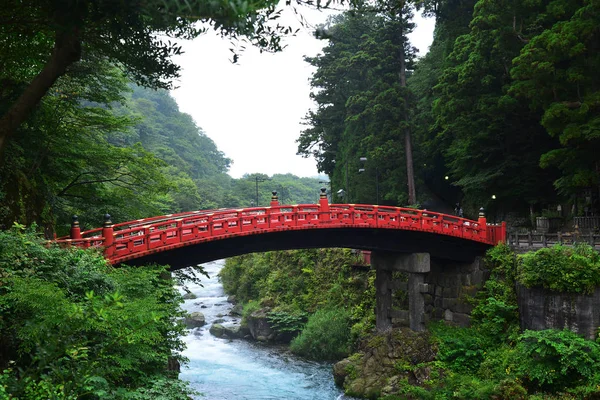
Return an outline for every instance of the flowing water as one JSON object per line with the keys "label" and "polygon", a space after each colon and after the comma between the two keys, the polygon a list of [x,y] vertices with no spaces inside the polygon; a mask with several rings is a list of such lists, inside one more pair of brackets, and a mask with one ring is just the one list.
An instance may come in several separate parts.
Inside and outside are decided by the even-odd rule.
{"label": "flowing water", "polygon": [[269,346],[244,340],[233,340],[216,338],[209,333],[209,329],[215,319],[223,319],[225,325],[239,322],[239,318],[228,315],[232,305],[226,301],[227,297],[217,276],[225,261],[219,261],[204,264],[204,268],[210,274],[210,279],[202,278],[203,287],[189,284],[188,289],[197,296],[196,300],[186,300],[182,307],[188,312],[201,311],[205,316],[207,324],[203,327],[194,329],[184,338],[188,348],[182,353],[189,359],[188,365],[182,368],[180,378],[189,382],[194,389],[202,394],[196,398],[210,400],[269,400],[273,399],[306,400],[334,400],[349,399],[334,384],[330,364],[310,362],[294,356],[281,347]]}

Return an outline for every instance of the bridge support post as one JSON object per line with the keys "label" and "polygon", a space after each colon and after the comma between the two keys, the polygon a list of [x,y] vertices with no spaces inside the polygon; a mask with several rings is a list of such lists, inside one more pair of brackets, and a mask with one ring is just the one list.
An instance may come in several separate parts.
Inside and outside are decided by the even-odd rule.
{"label": "bridge support post", "polygon": [[375,289],[376,287],[376,331],[382,332],[392,328],[392,301],[393,297],[392,286],[392,271],[385,257],[375,257],[375,253],[370,263],[376,268]]}
{"label": "bridge support post", "polygon": [[105,220],[102,231],[104,251],[105,257],[111,257],[114,253],[115,250],[113,245],[114,243],[114,232],[110,214],[105,214],[104,218]]}
{"label": "bridge support post", "polygon": [[418,253],[406,254],[376,251],[372,253],[371,264],[376,268],[376,327],[379,332],[392,328],[392,276],[394,271],[400,271],[408,273],[409,327],[415,331],[425,331],[425,300],[423,294],[428,292],[428,288],[425,282],[425,275],[431,271],[430,253]]}

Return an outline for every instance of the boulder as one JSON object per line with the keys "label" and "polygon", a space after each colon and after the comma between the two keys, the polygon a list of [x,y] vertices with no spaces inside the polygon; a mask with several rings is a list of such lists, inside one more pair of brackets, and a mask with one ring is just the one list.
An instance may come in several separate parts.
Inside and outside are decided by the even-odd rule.
{"label": "boulder", "polygon": [[219,324],[214,324],[210,327],[209,331],[213,336],[221,338],[225,333],[225,329],[223,325]]}
{"label": "boulder", "polygon": [[247,328],[248,327],[244,327],[237,325],[226,325],[228,326],[224,326],[225,331],[225,335],[230,338],[237,338],[235,339],[243,338],[250,333]]}
{"label": "boulder", "polygon": [[194,293],[190,292],[188,292],[184,294],[183,297],[184,300],[192,299],[196,299],[197,297]]}
{"label": "boulder", "polygon": [[246,317],[247,326],[251,335],[254,339],[259,341],[266,342],[275,340],[277,334],[271,327],[267,319],[267,315],[271,308],[266,307],[258,310],[252,313]]}
{"label": "boulder", "polygon": [[232,303],[230,304],[235,304],[237,303],[237,299],[236,295],[231,295],[227,298],[227,302]]}
{"label": "boulder", "polygon": [[206,323],[205,317],[203,313],[199,312],[191,312],[193,313],[187,315],[185,318],[185,323],[187,327],[187,328],[191,329],[201,327],[205,325]]}
{"label": "boulder", "polygon": [[242,304],[237,304],[233,306],[229,313],[229,315],[234,316],[242,316],[243,308]]}

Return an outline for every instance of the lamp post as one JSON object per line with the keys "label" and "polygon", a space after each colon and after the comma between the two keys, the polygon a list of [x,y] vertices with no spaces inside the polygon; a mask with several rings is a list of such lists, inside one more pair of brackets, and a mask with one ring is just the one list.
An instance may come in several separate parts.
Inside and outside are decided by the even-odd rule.
{"label": "lamp post", "polygon": [[[345,186],[343,190],[341,195],[338,190],[338,196],[342,197],[346,196],[346,201],[350,203],[349,178],[349,166],[348,159],[347,157],[344,163],[345,173]],[[336,159],[338,152],[337,150],[323,149],[321,147],[321,153],[322,155],[326,153],[330,154],[334,156],[332,162],[337,164]]]}
{"label": "lamp post", "polygon": [[272,179],[268,178],[259,177],[258,175],[257,175],[253,178],[255,179],[256,187],[256,199],[255,204],[257,208],[259,205],[259,200],[258,186],[259,182],[264,182]]}
{"label": "lamp post", "polygon": [[[376,194],[376,203],[378,206],[379,202],[379,192],[378,173],[378,167],[376,164],[375,168]],[[368,159],[366,158],[368,157],[361,157],[360,156],[359,161],[366,163]],[[364,168],[360,168],[357,172],[362,173],[366,171],[366,169]]]}

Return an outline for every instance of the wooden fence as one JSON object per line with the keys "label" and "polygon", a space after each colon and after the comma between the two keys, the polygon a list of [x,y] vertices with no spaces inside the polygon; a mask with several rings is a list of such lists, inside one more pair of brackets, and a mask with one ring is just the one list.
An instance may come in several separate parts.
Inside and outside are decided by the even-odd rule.
{"label": "wooden fence", "polygon": [[587,233],[581,233],[571,232],[567,233],[559,232],[555,233],[529,232],[509,232],[507,234],[508,245],[515,249],[533,250],[552,246],[556,244],[571,246],[577,243],[586,243],[600,251],[600,234],[591,232]]}

